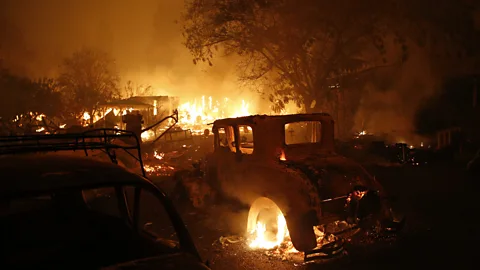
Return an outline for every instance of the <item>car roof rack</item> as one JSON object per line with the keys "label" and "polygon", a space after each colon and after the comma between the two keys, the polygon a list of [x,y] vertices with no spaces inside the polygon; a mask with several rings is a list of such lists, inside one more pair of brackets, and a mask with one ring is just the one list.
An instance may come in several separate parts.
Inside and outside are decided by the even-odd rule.
{"label": "car roof rack", "polygon": [[114,150],[121,149],[139,162],[141,167],[142,175],[146,177],[140,146],[141,142],[136,134],[131,131],[107,128],[101,129],[92,129],[81,133],[37,135],[9,136],[0,136],[0,156],[5,155],[28,153],[46,152],[69,151],[83,150],[88,157],[88,150],[100,150],[106,153],[114,164],[118,164],[117,158]]}

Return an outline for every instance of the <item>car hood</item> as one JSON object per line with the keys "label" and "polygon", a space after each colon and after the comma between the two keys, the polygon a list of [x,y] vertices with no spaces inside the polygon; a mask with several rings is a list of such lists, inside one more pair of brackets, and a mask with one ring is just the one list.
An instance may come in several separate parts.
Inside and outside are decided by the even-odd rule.
{"label": "car hood", "polygon": [[147,258],[124,263],[104,268],[101,270],[118,270],[139,269],[143,269],[147,270],[154,269],[162,269],[166,270],[175,269],[207,270],[211,269],[200,261],[194,256],[190,254],[184,253],[175,253],[177,254],[172,254]]}

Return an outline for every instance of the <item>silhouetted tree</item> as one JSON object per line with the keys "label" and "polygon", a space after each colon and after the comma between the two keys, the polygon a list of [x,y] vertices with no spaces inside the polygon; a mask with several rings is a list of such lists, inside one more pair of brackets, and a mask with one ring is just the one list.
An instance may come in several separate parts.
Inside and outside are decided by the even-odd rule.
{"label": "silhouetted tree", "polygon": [[30,102],[29,102],[28,106],[32,111],[44,114],[50,117],[64,118],[65,108],[62,97],[62,94],[59,90],[56,80],[49,78],[40,78],[40,79],[33,81],[35,91],[34,92]]}
{"label": "silhouetted tree", "polygon": [[122,93],[125,98],[130,98],[136,96],[146,96],[151,95],[153,94],[153,90],[151,85],[142,85],[136,84],[129,80],[126,84],[125,84],[123,93]]}
{"label": "silhouetted tree", "polygon": [[44,114],[50,117],[60,117],[63,109],[61,94],[57,89],[54,79],[43,78],[35,81],[25,77],[20,77],[12,74],[8,71],[4,69],[0,71],[0,116],[5,120],[10,121],[21,115],[28,118],[34,118],[40,114]]}
{"label": "silhouetted tree", "polygon": [[194,56],[194,63],[201,61],[212,64],[211,60],[217,52],[240,55],[243,60],[241,66],[241,79],[249,81],[255,81],[264,77],[273,90],[270,99],[279,109],[291,101],[305,105],[307,110],[312,112],[322,110],[329,104],[336,88],[332,86],[344,77],[357,76],[380,67],[400,64],[408,58],[408,44],[412,40],[423,46],[427,46],[436,52],[437,45],[441,43],[442,52],[461,56],[465,55],[464,45],[473,28],[472,14],[467,3],[451,0],[440,1],[424,0],[387,1],[366,0],[362,1],[348,0],[279,0],[275,1],[263,0],[191,0],[186,2],[186,11],[184,15],[184,28],[185,44]]}
{"label": "silhouetted tree", "polygon": [[108,54],[102,51],[87,48],[83,48],[64,60],[58,80],[59,87],[64,95],[67,110],[71,117],[79,118],[82,117],[83,113],[88,112],[92,117],[90,118],[93,122],[93,116],[97,111],[99,104],[120,97],[120,92],[118,87],[119,79],[114,59]]}

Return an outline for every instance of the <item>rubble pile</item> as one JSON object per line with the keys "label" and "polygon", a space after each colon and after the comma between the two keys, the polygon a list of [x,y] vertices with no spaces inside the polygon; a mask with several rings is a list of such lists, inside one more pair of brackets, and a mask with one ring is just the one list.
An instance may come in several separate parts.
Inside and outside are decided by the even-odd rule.
{"label": "rubble pile", "polygon": [[[355,229],[354,226],[343,221],[339,221],[326,225],[318,226],[314,227],[314,231],[317,238],[317,249],[321,249],[322,247],[326,245],[334,242],[339,239],[332,233],[346,232],[342,234],[343,238],[349,241],[352,236],[359,232],[359,229]],[[297,263],[304,263],[304,253],[296,250],[293,245],[289,236],[287,236],[281,244],[272,249],[263,250],[264,254],[268,256],[280,259],[284,261],[291,261]],[[337,257],[340,257],[347,254],[345,250],[342,249]],[[327,259],[320,257],[314,261],[318,262]]]}
{"label": "rubble pile", "polygon": [[155,150],[150,154],[145,154],[144,162],[144,166],[148,176],[151,177],[162,177],[160,176],[168,177],[173,176],[175,172],[182,170],[188,170],[192,169],[192,163],[196,160],[196,156],[198,156],[199,148],[198,146],[192,144],[190,145],[183,145],[174,149],[170,149],[164,152],[160,150],[162,149]]}
{"label": "rubble pile", "polygon": [[144,165],[146,173],[150,177],[168,176],[172,176],[175,171],[177,170],[176,165],[175,158],[183,155],[185,153],[177,151],[173,151],[168,153],[159,152],[155,150],[152,155],[145,154],[147,155],[144,161]]}

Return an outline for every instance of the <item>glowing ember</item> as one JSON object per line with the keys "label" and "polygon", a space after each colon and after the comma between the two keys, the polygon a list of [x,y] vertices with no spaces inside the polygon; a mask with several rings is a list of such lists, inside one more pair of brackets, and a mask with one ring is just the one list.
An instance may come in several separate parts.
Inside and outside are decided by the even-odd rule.
{"label": "glowing ember", "polygon": [[36,116],[36,120],[38,121],[42,121],[45,116],[44,114],[39,114],[41,115]]}
{"label": "glowing ember", "polygon": [[159,160],[162,160],[164,158],[165,154],[163,153],[158,153],[155,149],[154,153],[154,157]]}
{"label": "glowing ember", "polygon": [[148,175],[153,176],[170,176],[174,173],[175,169],[174,167],[166,165],[161,164],[157,164],[153,165],[145,164],[144,167],[145,170]]}

